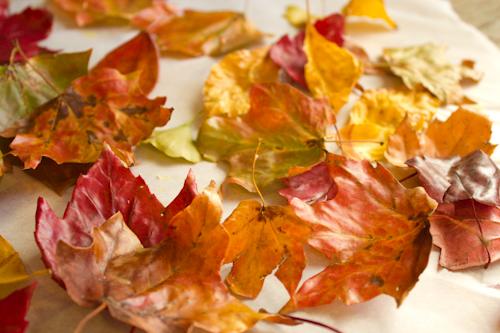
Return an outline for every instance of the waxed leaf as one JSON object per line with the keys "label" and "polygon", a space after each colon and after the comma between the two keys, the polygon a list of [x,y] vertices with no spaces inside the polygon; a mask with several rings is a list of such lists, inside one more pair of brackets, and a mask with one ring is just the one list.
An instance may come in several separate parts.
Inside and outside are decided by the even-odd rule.
{"label": "waxed leaf", "polygon": [[305,66],[305,76],[308,88],[315,97],[326,97],[336,112],[346,103],[351,92],[363,72],[362,66],[358,59],[346,50],[329,41],[318,32],[316,28],[310,25],[306,30],[306,35],[304,43],[304,50],[307,56],[308,63]]}
{"label": "waxed leaf", "polygon": [[228,11],[212,12],[206,12],[190,10],[185,10],[182,16],[175,17],[150,32],[154,33],[157,37],[156,41],[162,54],[175,55],[181,55],[193,57],[205,55],[217,56],[260,41],[263,36],[241,13]]}
{"label": "waxed leaf", "polygon": [[25,168],[35,168],[40,162],[43,157],[48,157],[58,163],[89,163],[97,160],[105,143],[109,144],[114,150],[120,153],[123,158],[130,165],[133,161],[132,147],[150,135],[155,127],[164,125],[168,122],[172,109],[162,107],[167,99],[163,97],[150,100],[136,89],[138,78],[134,79],[123,75],[115,69],[104,68],[93,71],[89,74],[74,81],[71,86],[63,94],[40,107],[31,120],[30,125],[24,133],[17,135],[11,144],[12,154],[20,158],[24,163]]}
{"label": "waxed leaf", "polygon": [[384,0],[350,0],[350,2],[342,9],[342,13],[347,16],[357,16],[366,17],[374,19],[381,19],[387,23],[393,29],[397,28],[397,24],[389,17],[385,8]]}
{"label": "waxed leaf", "polygon": [[441,204],[438,209],[430,218],[431,224],[431,232],[434,244],[440,248],[441,252],[439,262],[441,266],[451,270],[459,270],[479,266],[485,266],[500,259],[500,209],[496,206],[490,206],[471,200],[457,201],[459,202]]}
{"label": "waxed leaf", "polygon": [[250,107],[249,96],[249,91],[252,85],[259,83],[278,82],[278,68],[267,55],[269,48],[259,48],[251,50],[245,49],[235,51],[227,55],[218,63],[212,67],[209,75],[205,83],[203,93],[204,111],[207,116],[226,115],[233,117],[247,113]]}
{"label": "waxed leaf", "polygon": [[265,277],[270,274],[277,268],[275,275],[283,283],[289,294],[293,294],[299,283],[306,264],[304,252],[304,248],[312,228],[305,222],[296,217],[291,208],[287,206],[264,206],[256,200],[247,200],[241,202],[223,224],[229,235],[229,244],[226,256],[226,263],[233,263],[232,269],[226,279],[227,284],[233,293],[242,296],[254,298],[260,293]]}
{"label": "waxed leaf", "polygon": [[0,66],[0,131],[3,136],[15,136],[18,127],[22,127],[36,108],[56,97],[70,86],[71,82],[75,79],[86,74],[90,55],[90,51],[85,52],[52,54],[44,54],[31,58],[24,64],[20,63],[16,63],[8,65]]}
{"label": "waxed leaf", "polygon": [[9,243],[9,242],[0,235],[0,300],[6,297],[17,289],[23,286],[30,279],[30,275],[26,271],[23,263],[19,255]]}
{"label": "waxed leaf", "polygon": [[429,43],[420,45],[398,48],[388,48],[383,50],[383,57],[389,68],[396,76],[400,77],[405,85],[410,89],[415,89],[421,85],[436,96],[441,102],[449,104],[454,103],[460,104],[464,98],[460,82],[470,76],[464,70],[467,66],[451,63],[446,56],[446,47],[442,45]]}
{"label": "waxed leaf", "polygon": [[358,159],[379,160],[383,159],[387,141],[390,135],[394,133],[399,124],[407,117],[414,129],[421,129],[433,118],[435,113],[438,111],[439,101],[425,92],[418,92],[410,91],[408,92],[382,89],[376,90],[366,90],[350,111],[350,118],[348,124],[341,129],[340,134],[343,141],[347,141],[342,146],[344,153],[349,157]]}
{"label": "waxed leaf", "polygon": [[130,74],[135,72],[139,72],[139,88],[141,93],[148,95],[154,88],[158,79],[159,63],[159,54],[156,46],[151,36],[146,32],[141,32],[135,37],[116,48],[106,55],[91,71],[96,71],[105,68],[112,68],[117,70],[124,75]]}
{"label": "waxed leaf", "polygon": [[495,163],[488,155],[481,151],[476,151],[464,157],[453,157],[446,159],[442,159],[423,156],[424,157],[417,156],[407,161],[406,164],[416,169],[418,173],[419,179],[429,195],[438,202],[442,202],[451,203],[463,200],[471,199],[484,204],[492,206],[500,206],[500,171]]}
{"label": "waxed leaf", "polygon": [[330,107],[326,101],[312,99],[290,85],[278,83],[255,85],[250,89],[250,111],[244,115],[232,118],[217,116],[207,118],[202,125],[197,140],[197,145],[204,158],[214,161],[223,161],[229,163],[229,169],[227,182],[237,183],[250,191],[254,190],[252,179],[252,165],[257,147],[261,141],[255,172],[256,183],[260,186],[266,186],[275,180],[286,176],[290,167],[297,166],[310,166],[321,160],[324,155],[324,137],[329,135],[330,128],[335,122],[335,118]]}
{"label": "waxed leaf", "polygon": [[51,51],[39,46],[37,43],[47,38],[50,33],[52,28],[53,18],[49,11],[42,9],[33,9],[29,7],[19,13],[7,15],[7,9],[5,9],[5,15],[0,15],[0,64],[8,63],[12,60],[17,61],[25,61],[29,58],[38,54]]}
{"label": "waxed leaf", "polygon": [[422,188],[407,189],[398,182],[389,171],[379,164],[374,166],[367,161],[356,161],[335,155],[328,155],[326,162],[337,187],[337,193],[331,200],[319,202],[309,205],[297,198],[291,199],[291,204],[298,217],[314,224],[314,229],[309,244],[322,253],[330,260],[330,264],[321,272],[306,280],[283,309],[285,311],[331,303],[337,299],[349,304],[364,302],[380,294],[390,295],[400,304],[417,281],[420,274],[426,266],[431,248],[428,217],[435,208],[435,202],[427,196]]}
{"label": "waxed leaf", "polygon": [[145,141],[145,143],[149,143],[166,155],[175,158],[182,158],[190,162],[195,163],[199,162],[201,160],[201,156],[193,142],[192,134],[191,123],[187,123],[178,127],[170,129],[154,132],[150,138]]}
{"label": "waxed leaf", "polygon": [[26,332],[29,323],[26,319],[34,290],[37,284],[34,281],[32,284],[24,288],[15,291],[7,297],[0,300],[0,313],[2,314],[0,317],[0,332],[11,333],[22,333]]}
{"label": "waxed leaf", "polygon": [[446,158],[456,156],[464,156],[476,150],[482,150],[490,156],[496,146],[489,143],[491,135],[491,121],[486,117],[478,113],[462,109],[457,109],[447,120],[443,122],[437,119],[431,122],[426,130],[419,132],[415,131],[407,118],[400,124],[393,135],[389,136],[385,157],[391,163],[398,166],[403,166],[406,161],[416,156],[422,156],[440,158]]}
{"label": "waxed leaf", "polygon": [[[99,226],[116,213],[120,211],[126,223],[134,232],[144,246],[150,246],[160,243],[168,233],[168,221],[180,211],[190,204],[197,192],[194,177],[189,173],[183,188],[177,196],[167,207],[163,206],[149,190],[142,177],[135,177],[131,172],[109,148],[104,148],[100,158],[92,167],[86,175],[80,176],[73,191],[72,198],[66,208],[63,218],[58,218],[45,199],[40,198],[37,207],[35,238],[42,254],[42,259],[48,268],[53,269],[56,255],[56,247],[59,241],[64,241],[73,246],[88,246],[92,229]],[[59,280],[58,274],[53,274],[54,279]]]}

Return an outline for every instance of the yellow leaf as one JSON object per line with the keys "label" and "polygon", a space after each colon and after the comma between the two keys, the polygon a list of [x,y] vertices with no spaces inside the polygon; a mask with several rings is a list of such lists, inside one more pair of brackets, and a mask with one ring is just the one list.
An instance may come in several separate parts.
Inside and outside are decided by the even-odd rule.
{"label": "yellow leaf", "polygon": [[151,137],[144,141],[152,145],[167,156],[175,158],[182,158],[190,162],[195,163],[200,162],[201,157],[193,142],[192,138],[191,123],[187,123],[178,127],[154,132]]}
{"label": "yellow leaf", "polygon": [[0,235],[0,299],[3,299],[17,289],[23,286],[30,278],[26,271],[23,263],[18,254],[10,244]]}
{"label": "yellow leaf", "polygon": [[258,83],[278,82],[279,68],[268,56],[268,48],[259,48],[252,50],[243,49],[233,52],[224,57],[219,63],[213,66],[204,86],[204,108],[207,116],[227,115],[232,117],[244,114],[249,110],[249,91],[252,85]]}
{"label": "yellow leaf", "polygon": [[[406,116],[414,129],[419,130],[425,127],[428,122],[431,121],[438,109],[439,101],[428,93],[411,91],[407,92],[402,92],[391,90],[381,89],[379,90],[369,90],[365,92],[353,107],[350,113],[350,119],[348,125],[341,129],[341,137],[343,141],[354,141],[350,143],[343,144],[343,148],[346,155],[352,158],[359,158],[373,160],[379,160],[383,159],[388,137],[394,133],[396,129]],[[358,141],[371,141],[365,143]]]}
{"label": "yellow leaf", "polygon": [[[308,16],[307,11],[295,5],[290,5],[286,7],[286,9],[284,15],[283,15],[286,20],[293,26],[297,28],[302,28],[306,25],[308,20]],[[315,17],[311,17],[312,20]]]}
{"label": "yellow leaf", "polygon": [[359,16],[371,18],[376,19],[382,19],[393,29],[397,28],[397,24],[390,18],[386,11],[385,6],[383,0],[352,0],[342,9],[342,13],[346,16]]}
{"label": "yellow leaf", "polygon": [[313,26],[309,25],[306,30],[306,34],[304,48],[308,61],[305,67],[305,75],[307,84],[312,94],[316,97],[326,97],[336,112],[346,103],[351,92],[361,75],[363,71],[362,65],[356,57],[346,50],[329,41],[319,34]]}

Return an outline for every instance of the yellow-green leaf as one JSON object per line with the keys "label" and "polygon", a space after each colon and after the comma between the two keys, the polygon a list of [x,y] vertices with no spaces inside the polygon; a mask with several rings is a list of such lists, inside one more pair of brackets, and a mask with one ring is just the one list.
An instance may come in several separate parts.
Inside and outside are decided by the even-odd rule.
{"label": "yellow-green leaf", "polygon": [[191,162],[196,163],[200,161],[201,157],[196,147],[193,142],[192,137],[191,123],[187,123],[178,127],[161,131],[154,132],[150,138],[145,141],[145,143],[149,143],[169,157],[178,158],[182,158]]}

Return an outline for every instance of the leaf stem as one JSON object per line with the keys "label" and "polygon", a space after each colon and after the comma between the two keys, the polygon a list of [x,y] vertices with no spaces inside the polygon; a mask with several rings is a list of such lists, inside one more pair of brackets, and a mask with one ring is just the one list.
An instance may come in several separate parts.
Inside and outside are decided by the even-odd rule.
{"label": "leaf stem", "polygon": [[35,277],[36,276],[46,276],[51,274],[51,271],[48,269],[40,269],[42,270],[38,270],[31,273],[31,275]]}
{"label": "leaf stem", "polygon": [[282,314],[281,315],[289,318],[294,320],[313,325],[324,328],[332,332],[337,333],[342,333],[341,331],[335,328],[320,322],[309,319],[294,316],[290,315]]}
{"label": "leaf stem", "polygon": [[74,332],[75,333],[82,333],[84,328],[89,321],[95,317],[101,312],[106,309],[107,305],[106,303],[102,303],[102,304],[84,317],[79,323]]}
{"label": "leaf stem", "polygon": [[415,172],[411,174],[402,178],[403,179],[401,179],[397,181],[401,183],[407,180],[412,178],[417,175],[417,172]]}
{"label": "leaf stem", "polygon": [[256,165],[259,155],[258,156],[259,152],[262,142],[262,140],[263,139],[259,138],[257,146],[255,152],[252,167],[252,180],[254,187],[256,191],[259,196],[263,206],[266,206],[266,204],[263,196],[257,184],[255,174],[256,169]]}

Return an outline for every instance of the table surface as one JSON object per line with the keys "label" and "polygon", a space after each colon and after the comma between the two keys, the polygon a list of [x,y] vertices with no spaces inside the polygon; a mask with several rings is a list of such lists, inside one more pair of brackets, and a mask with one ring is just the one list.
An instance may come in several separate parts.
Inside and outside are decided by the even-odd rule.
{"label": "table surface", "polygon": [[451,0],[454,8],[463,20],[475,26],[491,39],[496,45],[500,47],[500,0]]}

